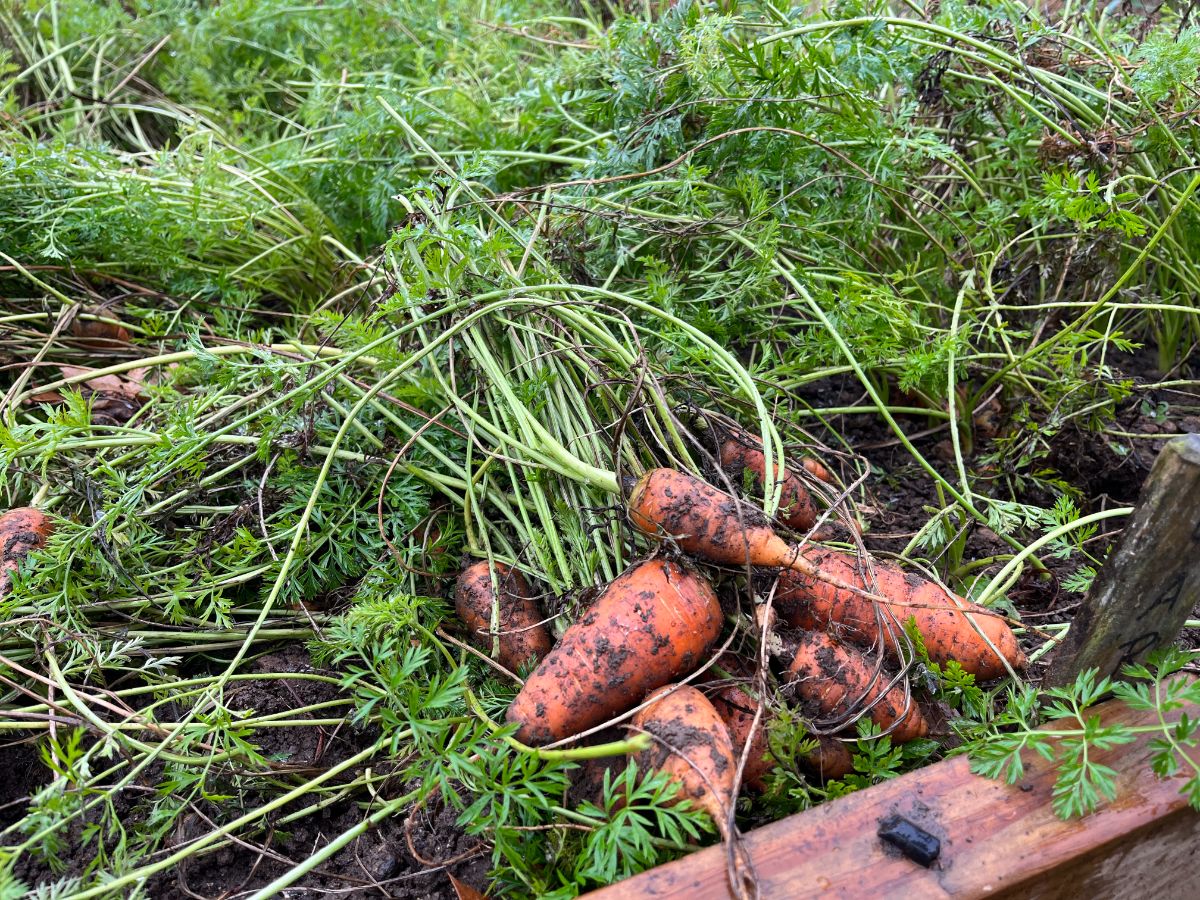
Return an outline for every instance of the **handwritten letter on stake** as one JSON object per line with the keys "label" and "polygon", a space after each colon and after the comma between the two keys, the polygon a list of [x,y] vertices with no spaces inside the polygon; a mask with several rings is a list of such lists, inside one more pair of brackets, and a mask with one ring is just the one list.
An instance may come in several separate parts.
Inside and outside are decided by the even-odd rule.
{"label": "handwritten letter on stake", "polygon": [[1118,544],[1103,567],[1052,662],[1044,683],[1049,686],[1069,683],[1085,668],[1098,668],[1102,677],[1116,672],[1124,664],[1142,659],[1149,651],[1173,643],[1200,597],[1200,435],[1193,434],[1170,441],[1159,455],[1143,489],[1141,500]]}

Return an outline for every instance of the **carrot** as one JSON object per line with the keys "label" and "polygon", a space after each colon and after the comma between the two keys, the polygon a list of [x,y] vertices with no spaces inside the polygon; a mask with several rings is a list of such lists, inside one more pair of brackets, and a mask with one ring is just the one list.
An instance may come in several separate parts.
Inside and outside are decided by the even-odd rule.
{"label": "carrot", "polygon": [[753,728],[756,711],[756,702],[736,685],[726,685],[710,696],[710,701],[727,726],[734,748],[735,759],[740,759],[748,740],[751,746],[741,780],[750,789],[761,792],[765,789],[765,776],[776,767],[777,763],[769,752],[765,726],[766,715],[760,720],[758,728]]}
{"label": "carrot", "polygon": [[[931,660],[943,664],[953,659],[982,681],[1006,674],[1005,661],[1015,669],[1024,666],[1025,658],[1010,627],[1001,618],[928,580],[883,562],[873,566],[879,593],[888,601],[877,603],[858,594],[792,570],[781,575],[775,605],[780,615],[794,627],[825,630],[835,625],[837,633],[857,642],[874,643],[881,638],[892,655],[898,654],[903,622],[912,616]],[[869,585],[854,556],[830,549],[810,549],[804,555],[824,572],[865,589]]]}
{"label": "carrot", "polygon": [[[780,486],[779,510],[776,515],[780,522],[796,530],[803,531],[810,529],[816,520],[817,512],[811,496],[799,478],[776,461],[777,480]],[[721,445],[719,455],[721,465],[735,482],[740,482],[743,472],[750,471],[760,486],[765,486],[767,481],[765,456],[762,450],[760,441],[743,433],[729,436]]]}
{"label": "carrot", "polygon": [[906,701],[904,691],[898,686],[888,687],[888,678],[861,650],[841,644],[823,633],[807,631],[800,633],[794,658],[788,670],[791,681],[800,696],[817,707],[823,716],[829,718],[845,716],[854,708],[863,709],[880,728],[888,731],[896,742],[905,742],[924,736],[929,728],[915,704]]}
{"label": "carrot", "polygon": [[830,780],[842,778],[853,771],[853,756],[846,743],[832,736],[811,734],[807,736],[817,742],[817,747],[805,755],[802,761],[811,771],[824,780]]}
{"label": "carrot", "polygon": [[648,698],[654,701],[635,716],[631,725],[651,734],[655,739],[651,747],[634,755],[640,770],[665,772],[682,788],[676,796],[709,813],[723,835],[727,834],[727,814],[732,803],[736,760],[729,730],[711,702],[696,688],[684,686],[672,689],[662,687]]}
{"label": "carrot", "polygon": [[801,460],[802,467],[810,474],[816,478],[828,484],[834,484],[834,478],[828,469],[819,461],[814,458],[806,457]]}
{"label": "carrot", "polygon": [[[709,698],[727,726],[734,746],[735,758],[739,759],[748,740],[751,747],[743,773],[743,783],[752,790],[760,792],[766,789],[765,777],[779,765],[769,750],[766,716],[760,719],[758,727],[754,728],[757,703],[744,691],[735,685],[725,685]],[[841,778],[853,769],[851,754],[844,743],[832,737],[817,734],[818,747],[804,757],[803,762],[819,776],[825,779]]]}
{"label": "carrot", "polygon": [[469,640],[482,651],[491,654],[493,647],[491,628],[493,604],[499,603],[499,611],[496,660],[513,673],[524,664],[540,662],[552,649],[553,640],[527,583],[520,572],[500,562],[495,565],[498,594],[494,591],[490,566],[487,561],[479,561],[465,568],[457,579],[455,593],[456,611],[468,630]]}
{"label": "carrot", "polygon": [[[835,556],[816,550],[802,551],[775,533],[765,515],[755,507],[739,500],[692,475],[671,469],[660,468],[648,471],[629,488],[628,515],[634,526],[650,536],[671,538],[683,551],[711,562],[730,565],[750,565],[789,569],[814,582],[821,582],[842,593],[888,604],[897,602],[867,588],[855,570],[845,564],[845,555]],[[1021,651],[998,630],[1010,652],[1002,651],[1019,665],[1025,663]],[[970,620],[995,617],[976,606],[971,612]]]}
{"label": "carrot", "polygon": [[629,515],[634,526],[650,536],[669,536],[685,552],[713,562],[731,565],[753,565],[787,567],[797,561],[799,552],[776,534],[762,511],[750,504],[743,502],[690,474],[670,469],[660,468],[647,471],[633,486],[629,498]]}
{"label": "carrot", "polygon": [[602,723],[638,704],[648,693],[698,668],[720,634],[723,618],[717,596],[705,578],[677,563],[653,558],[631,567],[610,583],[590,609],[564,633],[559,643],[530,676],[508,710],[507,721],[520,725],[515,738],[529,744],[540,745],[560,740]]}
{"label": "carrot", "polygon": [[[829,579],[793,545],[777,535],[763,511],[726,493],[691,474],[671,469],[661,468],[647,471],[637,482],[629,481],[628,515],[634,526],[650,536],[671,538],[683,551],[711,562],[739,566],[750,565],[794,569],[819,579]],[[832,582],[847,590],[863,592],[863,588],[839,582]]]}
{"label": "carrot", "polygon": [[0,516],[0,596],[8,592],[12,576],[29,552],[44,546],[54,527],[52,521],[43,511],[30,507],[13,508]]}

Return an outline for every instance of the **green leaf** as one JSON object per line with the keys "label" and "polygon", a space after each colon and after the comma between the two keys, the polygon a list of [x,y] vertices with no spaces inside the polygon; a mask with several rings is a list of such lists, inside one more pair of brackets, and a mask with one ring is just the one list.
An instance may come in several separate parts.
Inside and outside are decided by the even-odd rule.
{"label": "green leaf", "polygon": [[1158,102],[1192,85],[1200,72],[1200,29],[1192,25],[1174,36],[1169,29],[1153,31],[1147,39],[1134,53],[1132,59],[1140,64],[1131,79],[1131,85],[1140,96],[1151,103]]}

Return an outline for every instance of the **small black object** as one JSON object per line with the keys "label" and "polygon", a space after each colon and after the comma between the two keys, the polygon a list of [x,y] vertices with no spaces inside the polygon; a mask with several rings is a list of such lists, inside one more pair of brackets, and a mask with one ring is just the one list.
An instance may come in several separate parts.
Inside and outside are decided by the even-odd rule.
{"label": "small black object", "polygon": [[882,840],[895,846],[908,858],[926,867],[930,866],[939,856],[941,847],[940,840],[914,823],[902,816],[894,814],[881,819],[877,833]]}

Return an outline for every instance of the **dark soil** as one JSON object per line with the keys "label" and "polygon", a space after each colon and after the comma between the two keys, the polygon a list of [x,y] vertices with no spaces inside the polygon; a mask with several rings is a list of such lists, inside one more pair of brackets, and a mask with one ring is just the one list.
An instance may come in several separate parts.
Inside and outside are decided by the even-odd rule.
{"label": "dark soil", "polygon": [[[1172,389],[1145,390],[1142,386],[1159,382],[1163,377],[1155,372],[1152,353],[1122,356],[1115,369],[1134,383],[1133,395],[1118,408],[1115,420],[1099,432],[1073,422],[1045,438],[1047,452],[1036,467],[1079,490],[1084,513],[1136,503],[1144,481],[1167,438],[1156,436],[1200,432],[1200,394]],[[930,518],[930,510],[942,507],[931,479],[912,459],[881,418],[871,415],[845,415],[829,418],[829,425],[871,464],[873,473],[866,483],[868,498],[862,511],[870,526],[863,536],[867,549],[881,553],[898,553]],[[1082,596],[1062,590],[1061,579],[1078,568],[1079,561],[1044,558],[1050,577],[1028,572],[1007,595],[1028,622],[1069,620]],[[902,415],[896,419],[917,450],[953,484],[958,480],[948,427],[936,419]],[[964,457],[973,475],[1004,476],[981,461],[996,449],[995,438],[1012,428],[1011,411],[994,402],[984,415],[976,415],[975,446]],[[860,384],[850,376],[813,383],[800,393],[813,406],[832,407],[870,404]],[[992,530],[970,521],[962,560],[979,560],[1011,550]],[[1115,525],[1092,539],[1088,551],[1101,560],[1121,532]],[[1055,498],[1035,486],[1027,486],[1019,501],[1048,508]],[[1200,649],[1200,630],[1187,630],[1180,638],[1181,645]],[[997,496],[1008,495],[1008,483],[997,487]],[[997,572],[999,565],[982,570],[985,575]]]}
{"label": "dark soil", "polygon": [[[454,825],[455,814],[441,809],[435,813],[412,812],[411,838],[413,847],[424,861],[418,861],[409,850],[405,834],[405,817],[398,817],[363,835],[284,892],[290,900],[316,900],[334,895],[351,900],[374,898],[454,898],[447,874],[483,889],[489,863],[488,851]],[[153,898],[230,898],[247,895],[271,882],[310,854],[362,820],[363,812],[353,805],[342,805],[287,826],[289,830],[243,846],[235,845],[188,861],[186,865],[152,880],[147,893]],[[209,829],[207,823],[196,821],[198,831]]]}
{"label": "dark soil", "polygon": [[[256,733],[255,742],[264,754],[275,760],[296,766],[329,766],[353,754],[358,748],[359,735],[318,727],[308,728],[265,728]],[[231,709],[251,711],[258,715],[274,714],[336,699],[341,695],[336,687],[327,683],[303,680],[272,679],[237,682],[225,695]],[[303,646],[292,646],[260,657],[254,662],[251,671],[257,673],[314,673],[308,652]]]}
{"label": "dark soil", "polygon": [[[447,874],[483,889],[489,865],[488,849],[455,825],[456,812],[439,807],[432,810],[410,810],[365,833],[287,890],[286,896],[294,900],[334,897],[356,900],[371,898],[454,898]],[[244,834],[240,842],[189,859],[185,864],[150,878],[146,895],[161,900],[241,897],[263,887],[356,824],[367,814],[353,801],[333,805],[287,826],[268,822],[266,832]],[[259,729],[253,739],[261,751],[280,764],[311,775],[353,755],[370,735],[315,726]],[[335,686],[306,680],[273,679],[239,682],[226,694],[230,707],[262,715],[294,709],[337,698]],[[21,818],[30,795],[51,779],[32,743],[10,743],[0,747],[0,828]],[[243,814],[263,800],[253,792],[226,804],[198,804],[185,811],[165,852]],[[18,862],[16,875],[29,886],[52,881],[63,875],[79,874],[95,855],[93,849],[75,847],[63,853],[64,872],[56,876],[44,861],[30,854]],[[260,657],[252,665],[251,672],[314,672],[307,649],[294,645]],[[113,791],[112,799],[123,821],[145,816],[144,791],[133,790]],[[413,786],[397,786],[397,793]]]}
{"label": "dark soil", "polygon": [[0,806],[0,830],[6,828],[21,818],[31,796],[50,780],[51,773],[40,761],[33,736],[8,734],[0,745]]}

